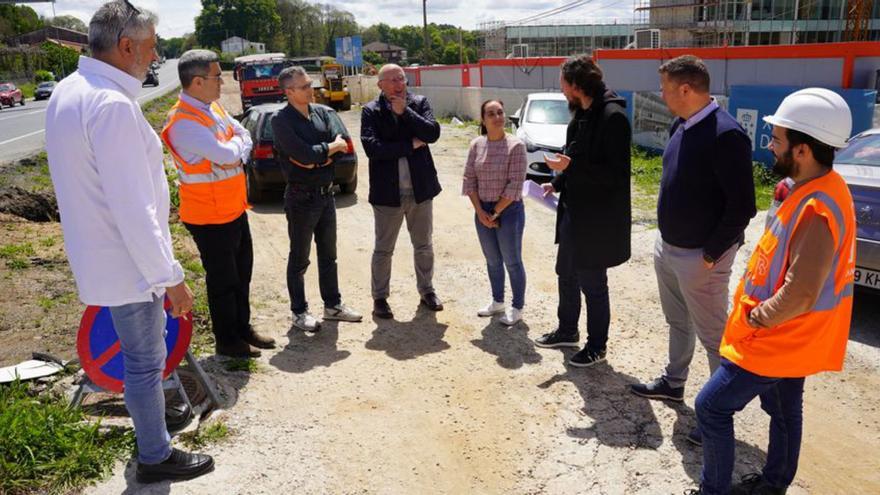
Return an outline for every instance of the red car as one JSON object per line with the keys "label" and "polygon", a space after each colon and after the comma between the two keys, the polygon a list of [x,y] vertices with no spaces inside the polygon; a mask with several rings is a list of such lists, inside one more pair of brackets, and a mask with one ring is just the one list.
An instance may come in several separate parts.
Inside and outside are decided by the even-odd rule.
{"label": "red car", "polygon": [[13,106],[17,103],[23,106],[25,105],[25,100],[20,89],[18,89],[13,83],[0,83],[0,107],[4,106]]}

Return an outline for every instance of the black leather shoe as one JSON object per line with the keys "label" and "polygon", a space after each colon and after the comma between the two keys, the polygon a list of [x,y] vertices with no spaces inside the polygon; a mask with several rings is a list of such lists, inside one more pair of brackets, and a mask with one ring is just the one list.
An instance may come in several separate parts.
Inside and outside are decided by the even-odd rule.
{"label": "black leather shoe", "polygon": [[170,400],[166,400],[165,415],[166,427],[169,434],[174,434],[182,430],[188,426],[192,419],[192,409],[184,402],[178,398]]}
{"label": "black leather shoe", "polygon": [[436,295],[436,294],[432,292],[426,294],[421,297],[421,304],[422,304],[432,311],[441,311],[444,309],[442,303]]}
{"label": "black leather shoe", "polygon": [[248,344],[254,347],[264,349],[271,349],[275,348],[275,340],[269,337],[263,336],[254,331],[252,331],[241,338]]}
{"label": "black leather shoe", "polygon": [[212,457],[203,454],[187,453],[177,449],[172,449],[171,456],[164,462],[157,464],[144,464],[138,463],[136,471],[136,478],[139,483],[151,483],[163,481],[178,481],[192,479],[212,471],[215,467]]}
{"label": "black leather shoe", "polygon": [[235,358],[256,358],[261,356],[261,352],[259,350],[252,348],[246,341],[239,341],[235,343],[217,343],[215,347],[216,353],[218,355]]}
{"label": "black leather shoe", "polygon": [[383,299],[375,299],[372,313],[375,317],[383,319],[393,319],[393,313],[386,299],[382,298]]}

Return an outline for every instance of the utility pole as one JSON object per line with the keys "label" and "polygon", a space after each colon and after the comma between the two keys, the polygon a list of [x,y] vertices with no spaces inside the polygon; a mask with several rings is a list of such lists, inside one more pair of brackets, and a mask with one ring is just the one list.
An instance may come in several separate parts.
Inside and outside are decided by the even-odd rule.
{"label": "utility pole", "polygon": [[462,29],[463,28],[459,27],[459,46],[460,50],[459,59],[459,63],[460,65],[464,63],[463,50],[463,42]]}
{"label": "utility pole", "polygon": [[430,56],[429,52],[430,48],[428,30],[427,26],[426,7],[426,1],[428,0],[423,0],[423,33],[424,41],[423,52],[424,56],[423,65],[430,65]]}

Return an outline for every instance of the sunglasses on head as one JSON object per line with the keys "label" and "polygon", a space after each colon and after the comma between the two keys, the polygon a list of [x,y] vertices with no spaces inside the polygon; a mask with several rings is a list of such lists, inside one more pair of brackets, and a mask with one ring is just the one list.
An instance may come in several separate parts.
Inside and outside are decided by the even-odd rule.
{"label": "sunglasses on head", "polygon": [[120,30],[117,37],[117,44],[121,39],[123,34],[128,24],[131,20],[133,16],[141,14],[141,11],[138,9],[127,0],[123,0],[123,2],[129,10],[127,17]]}

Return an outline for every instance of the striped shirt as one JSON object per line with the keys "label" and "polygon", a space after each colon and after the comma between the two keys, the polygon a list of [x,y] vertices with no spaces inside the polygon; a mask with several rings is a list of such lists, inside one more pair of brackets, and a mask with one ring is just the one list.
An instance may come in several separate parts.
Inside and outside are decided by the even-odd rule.
{"label": "striped shirt", "polygon": [[494,202],[504,197],[514,201],[521,199],[523,183],[525,179],[527,163],[525,146],[521,140],[514,136],[505,133],[505,140],[491,141],[484,135],[476,138],[471,142],[463,178],[462,194],[467,195],[477,192],[481,201]]}

